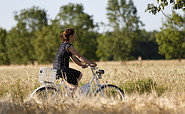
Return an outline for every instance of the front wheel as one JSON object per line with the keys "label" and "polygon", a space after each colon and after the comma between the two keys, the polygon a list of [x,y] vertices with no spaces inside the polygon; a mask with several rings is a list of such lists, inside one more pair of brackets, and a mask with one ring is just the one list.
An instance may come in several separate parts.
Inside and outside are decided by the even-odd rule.
{"label": "front wheel", "polygon": [[110,84],[106,84],[108,85],[104,85],[102,86],[97,90],[95,95],[97,95],[104,98],[117,101],[123,101],[124,99],[124,94],[123,90],[122,90],[118,87],[114,85]]}

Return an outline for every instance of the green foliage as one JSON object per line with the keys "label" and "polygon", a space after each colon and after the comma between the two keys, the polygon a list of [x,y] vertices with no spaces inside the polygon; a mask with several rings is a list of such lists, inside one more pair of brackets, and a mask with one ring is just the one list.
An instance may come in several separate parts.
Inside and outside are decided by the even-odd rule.
{"label": "green foliage", "polygon": [[23,102],[24,100],[24,96],[26,92],[25,90],[26,88],[22,85],[23,81],[22,83],[20,79],[17,79],[19,80],[15,80],[17,81],[15,82],[10,86],[10,90],[8,90],[12,93],[10,94],[13,95],[12,98],[13,101],[17,100]]}
{"label": "green foliage", "polygon": [[0,97],[1,97],[7,93],[8,91],[7,87],[6,89],[7,85],[6,87],[7,83],[3,82],[1,82],[0,85],[1,85],[0,88]]}
{"label": "green foliage", "polygon": [[83,30],[88,30],[94,28],[94,26],[92,16],[91,16],[84,12],[84,10],[83,5],[79,4],[76,4],[70,3],[66,5],[60,7],[60,10],[58,14],[57,15],[56,20],[57,20],[62,24],[60,25],[70,26],[68,27],[72,26]]}
{"label": "green foliage", "polygon": [[162,30],[157,36],[157,41],[159,44],[159,50],[160,54],[165,55],[166,59],[180,59],[184,57],[185,57],[185,44],[184,37],[185,35],[183,31],[183,33],[179,31],[175,30],[165,29],[166,30]]}
{"label": "green foliage", "polygon": [[125,91],[126,93],[130,94],[136,92],[140,94],[147,93],[151,93],[154,89],[158,95],[162,95],[165,91],[166,89],[167,88],[162,85],[157,85],[156,81],[155,83],[151,78],[147,78],[145,79],[139,79],[135,81],[128,81],[124,83],[122,87]]}
{"label": "green foliage", "polygon": [[36,59],[34,45],[34,39],[36,39],[35,34],[35,32],[40,30],[43,28],[41,27],[47,26],[47,21],[46,14],[45,10],[40,9],[37,7],[33,7],[29,9],[24,9],[19,12],[21,13],[18,13],[16,12],[14,17],[17,22],[17,23],[16,27],[12,28],[8,34],[6,43],[8,51],[8,57],[10,58],[10,62],[13,64],[27,64],[31,62],[33,65],[33,63]]}
{"label": "green foliage", "polygon": [[113,56],[114,58],[112,51],[113,53],[113,48],[111,48],[112,46],[112,40],[110,36],[112,33],[110,32],[108,32],[104,35],[99,36],[97,40],[98,42],[98,48],[96,52],[97,56],[100,57],[100,60],[113,60]]}
{"label": "green foliage", "polygon": [[[52,63],[60,43],[62,43],[59,37],[61,31],[63,31],[67,28],[71,27],[75,28],[77,36],[77,40],[73,44],[76,49],[84,56],[91,60],[128,60],[137,59],[139,55],[144,59],[160,59],[164,57],[158,54],[158,44],[160,45],[159,48],[160,54],[164,55],[168,58],[184,58],[184,37],[184,17],[179,17],[177,14],[173,13],[173,18],[169,19],[164,25],[167,28],[163,28],[161,32],[157,35],[158,39],[156,44],[156,38],[155,36],[156,32],[147,32],[143,30],[140,30],[140,27],[144,25],[142,23],[137,15],[137,10],[134,5],[132,0],[109,0],[107,8],[107,14],[110,24],[112,31],[107,31],[102,34],[95,30],[97,26],[93,21],[93,17],[85,12],[82,4],[76,4],[70,3],[61,7],[58,14],[57,13],[56,18],[50,20],[50,26],[48,23],[47,12],[43,9],[34,6],[27,9],[23,9],[18,12],[14,12],[14,18],[17,22],[16,26],[9,31],[0,28],[0,64],[33,64],[36,60],[39,64],[46,63]],[[166,40],[164,46],[162,40]],[[166,55],[166,49],[170,53]],[[178,54],[174,54],[175,50]],[[175,20],[172,23],[172,19]],[[175,44],[170,44],[173,42]]]}
{"label": "green foliage", "polygon": [[125,0],[109,0],[108,2],[107,11],[108,13],[107,14],[110,24],[113,28],[113,29],[117,31],[118,30],[123,30],[121,29],[126,28],[128,32],[129,31],[137,31],[142,23],[139,19],[139,17],[137,15],[137,10],[132,0],[129,0],[128,2]]}
{"label": "green foliage", "polygon": [[156,41],[156,35],[158,32],[156,31],[148,32],[144,30],[142,30],[140,36],[138,37],[140,37],[136,42],[135,49],[132,53],[132,54],[136,59],[139,55],[140,56],[143,58],[141,59],[166,59],[163,56],[158,54],[158,45]]}
{"label": "green foliage", "polygon": [[91,16],[84,12],[84,9],[82,5],[80,4],[75,4],[69,3],[68,5],[62,6],[61,5],[60,11],[57,16],[55,20],[59,22],[61,25],[65,25],[61,27],[64,28],[62,31],[67,28],[71,27],[75,28],[77,36],[77,41],[75,42],[74,43],[75,48],[83,55],[89,59],[93,60],[97,60],[96,54],[95,54],[97,47],[97,43],[96,39],[98,34],[95,32],[93,30],[95,26],[93,22],[92,16]]}
{"label": "green foliage", "polygon": [[9,33],[7,37],[6,43],[7,47],[7,53],[11,63],[14,64],[27,64],[30,59],[32,48],[30,51],[31,46],[30,39],[29,40],[29,35],[26,30],[26,29],[22,27],[22,29],[21,30],[17,28],[13,28]]}
{"label": "green foliage", "polygon": [[[34,6],[28,9],[24,9],[19,11],[20,12],[15,12],[14,18],[17,22],[17,25],[10,30],[7,35],[6,42],[4,37],[1,41],[2,45],[2,49],[7,51],[8,57],[5,56],[5,53],[1,53],[2,58],[10,58],[10,64],[27,64],[34,63],[34,61],[38,61],[40,63],[49,63],[53,62],[54,57],[61,42],[60,37],[59,39],[60,32],[67,28],[72,27],[76,28],[77,37],[77,41],[73,44],[81,54],[92,60],[97,60],[96,52],[97,48],[97,42],[96,38],[97,38],[99,34],[93,30],[95,26],[93,22],[92,16],[89,15],[83,11],[83,6],[80,4],[67,4],[69,5],[62,6],[60,11],[54,20],[51,20],[51,25],[48,25],[47,12],[44,10]],[[4,59],[1,64],[8,64]],[[0,34],[3,35],[3,33]],[[6,44],[6,49],[5,47]]]}
{"label": "green foliage", "polygon": [[47,13],[46,12],[44,9],[41,9],[38,7],[33,6],[33,7],[26,9],[20,10],[19,14],[18,12],[13,13],[16,15],[14,15],[14,19],[19,23],[24,23],[26,26],[26,28],[28,31],[33,33],[35,31],[43,29],[41,28],[48,25]]}
{"label": "green foliage", "polygon": [[140,33],[140,26],[142,26],[143,25],[138,16],[137,15],[137,10],[135,6],[134,5],[132,0],[129,0],[127,3],[126,0],[109,0],[108,3],[107,11],[108,11],[107,15],[111,26],[113,29],[113,31],[112,32],[108,32],[106,33],[98,39],[98,42],[99,44],[97,52],[98,56],[99,57],[103,60],[111,60],[109,59],[118,60],[133,59],[132,52],[137,48],[134,48],[136,44],[135,45],[136,42],[135,41],[140,37],[138,37]]}
{"label": "green foliage", "polygon": [[[172,19],[167,18],[167,21],[163,23],[163,27],[161,31],[161,32],[158,33],[156,37],[158,38],[156,39],[159,46],[159,53],[163,55],[165,55],[166,59],[178,59],[180,60],[185,57],[185,25],[185,17],[183,17],[179,15],[174,12],[173,11]],[[173,21],[174,20],[176,21]]]}
{"label": "green foliage", "polygon": [[55,56],[58,48],[60,44],[61,40],[60,41],[59,36],[58,31],[60,31],[58,26],[57,28],[53,23],[51,26],[45,27],[41,30],[36,32],[35,35],[36,35],[36,39],[34,41],[34,46],[37,59],[38,62],[41,63],[52,63]]}
{"label": "green foliage", "polygon": [[4,64],[8,65],[6,64],[9,64],[9,61],[7,53],[7,47],[5,43],[7,38],[7,33],[5,29],[1,28],[0,29],[0,65]]}
{"label": "green foliage", "polygon": [[170,4],[171,4],[173,9],[176,10],[181,9],[183,9],[181,10],[185,12],[185,1],[183,0],[169,0],[171,1],[165,0],[157,0],[158,6],[157,6],[153,4],[149,4],[147,5],[147,9],[144,11],[149,11],[150,13],[155,14],[162,10],[164,10],[164,8]]}

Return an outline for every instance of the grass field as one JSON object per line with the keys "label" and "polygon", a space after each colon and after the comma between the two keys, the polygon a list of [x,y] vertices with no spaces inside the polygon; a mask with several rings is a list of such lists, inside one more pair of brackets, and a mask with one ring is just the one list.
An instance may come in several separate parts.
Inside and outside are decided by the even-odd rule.
{"label": "grass field", "polygon": [[[185,112],[185,60],[178,62],[177,60],[165,61],[134,61],[112,62],[98,62],[98,67],[105,70],[105,73],[100,81],[102,83],[106,82],[117,85],[126,92],[125,100],[122,102],[114,102],[106,100],[98,99],[94,99],[82,98],[82,100],[68,100],[64,99],[59,102],[51,103],[38,104],[27,100],[31,92],[40,85],[38,81],[37,82],[39,67],[43,66],[48,67],[52,67],[52,65],[39,65],[35,66],[29,65],[26,66],[22,65],[0,66],[0,113],[18,113],[16,114],[25,113],[67,113],[71,114],[76,113],[84,113],[82,114],[91,113],[89,114],[96,113],[121,113],[119,114],[128,113],[148,113],[152,114],[161,113],[168,113],[172,114],[176,113],[181,114]],[[71,63],[71,67],[79,70],[83,73],[83,77],[80,83],[81,84],[88,82],[92,75],[90,69],[82,69],[75,64]]]}

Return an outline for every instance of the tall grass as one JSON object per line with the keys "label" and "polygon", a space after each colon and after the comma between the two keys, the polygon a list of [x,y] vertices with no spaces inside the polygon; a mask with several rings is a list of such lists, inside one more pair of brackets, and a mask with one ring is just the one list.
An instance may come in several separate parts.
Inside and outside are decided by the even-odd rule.
{"label": "tall grass", "polygon": [[[134,61],[112,62],[99,62],[98,65],[100,68],[105,70],[105,73],[100,81],[102,83],[106,83],[106,82],[117,85],[124,90],[126,94],[124,102],[116,102],[110,101],[103,99],[92,99],[84,98],[72,100],[68,99],[62,99],[57,102],[40,104],[27,100],[31,92],[39,86],[39,82],[37,81],[37,77],[38,71],[40,66],[30,66],[32,65],[24,66],[25,65],[19,66],[14,65],[10,66],[0,66],[0,113],[9,113],[13,112],[20,113],[43,113],[47,112],[52,113],[103,113],[181,113],[185,112],[185,61],[180,62],[173,60],[175,61]],[[71,63],[71,67],[79,70],[83,73],[83,77],[80,83],[83,84],[88,82],[91,78],[92,74],[90,69],[82,69],[75,64]],[[52,67],[52,65],[40,65],[47,67]]]}

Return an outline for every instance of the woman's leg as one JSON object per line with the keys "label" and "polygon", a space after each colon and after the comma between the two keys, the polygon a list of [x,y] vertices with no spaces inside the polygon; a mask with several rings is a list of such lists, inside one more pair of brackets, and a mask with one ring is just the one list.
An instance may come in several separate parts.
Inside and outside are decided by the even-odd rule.
{"label": "woman's leg", "polygon": [[67,78],[67,82],[72,85],[74,85],[72,86],[76,89],[78,86],[78,84],[82,77],[82,73],[81,72],[71,68],[66,69],[66,73],[65,71]]}
{"label": "woman's leg", "polygon": [[78,86],[78,84],[82,77],[82,73],[81,72],[77,80],[77,84],[75,86],[74,84],[74,88],[75,90]]}
{"label": "woman's leg", "polygon": [[78,84],[79,82],[80,81],[82,77],[82,73],[80,73],[80,75],[78,79],[77,80]]}

